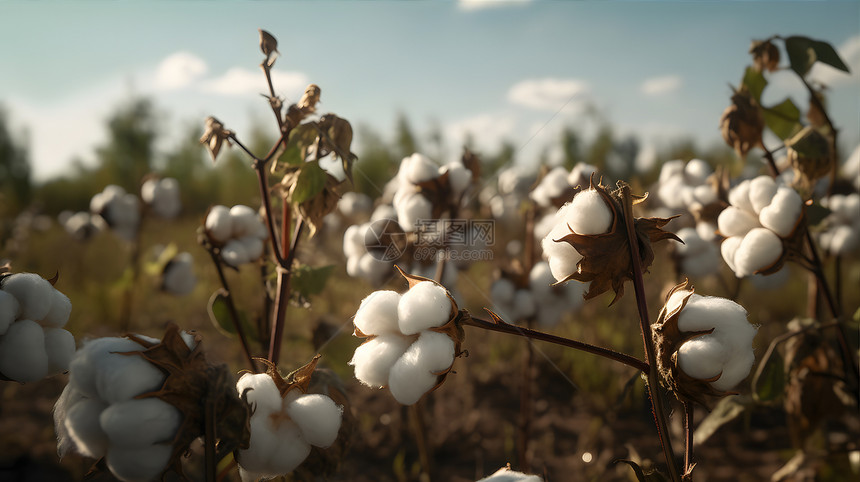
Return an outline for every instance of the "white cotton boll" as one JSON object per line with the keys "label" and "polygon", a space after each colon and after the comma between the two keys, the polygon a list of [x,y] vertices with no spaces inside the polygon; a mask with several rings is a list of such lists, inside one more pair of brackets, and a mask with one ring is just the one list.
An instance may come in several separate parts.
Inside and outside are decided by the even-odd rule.
{"label": "white cotton boll", "polygon": [[143,351],[143,346],[127,338],[111,337],[105,337],[92,340],[84,343],[82,348],[76,353],[70,364],[70,379],[69,384],[73,386],[85,396],[96,399],[99,395],[96,385],[97,374],[103,365],[109,364],[117,357],[126,356],[114,354],[132,351]]}
{"label": "white cotton boll", "polygon": [[547,237],[552,230],[557,226],[556,217],[554,213],[550,213],[543,216],[535,223],[534,230],[534,236],[535,240],[540,241]]}
{"label": "white cotton boll", "polygon": [[398,306],[401,299],[401,295],[395,291],[387,290],[382,291],[375,291],[361,301],[359,308],[354,317],[353,322],[356,328],[366,335],[377,335],[385,333],[392,333],[399,332],[398,315]]}
{"label": "white cotton boll", "polygon": [[773,231],[778,235],[782,237],[786,237],[790,235],[794,228],[801,213],[803,203],[797,192],[792,188],[785,186],[780,186],[777,190],[771,203],[761,210],[759,217],[761,225]]}
{"label": "white cotton boll", "polygon": [[353,278],[363,277],[360,266],[361,256],[349,256],[347,259],[346,268],[347,275]]}
{"label": "white cotton boll", "polygon": [[155,366],[137,354],[126,355],[114,353],[102,358],[102,364],[98,366],[95,380],[98,397],[110,403],[126,401],[138,395],[159,389],[162,385],[166,377],[164,373]]}
{"label": "white cotton boll", "polygon": [[236,205],[230,208],[230,215],[232,219],[232,232],[231,236],[234,238],[240,238],[255,233],[257,226],[260,222],[258,214],[253,208],[245,205]]}
{"label": "white cotton boll", "polygon": [[61,460],[70,451],[75,450],[76,444],[71,438],[65,425],[69,410],[75,405],[86,398],[70,385],[68,383],[61,393],[54,405],[53,412],[54,427],[57,438],[57,452]]}
{"label": "white cotton boll", "polygon": [[[702,331],[725,326],[738,328],[744,324],[751,326],[746,320],[746,310],[738,304],[725,298],[705,296],[693,294],[688,300],[678,319],[678,326],[681,331],[688,332]],[[675,297],[687,292],[677,291],[670,300]]]}
{"label": "white cotton boll", "polygon": [[241,397],[244,393],[247,398],[248,403],[255,407],[255,413],[265,414],[280,411],[282,407],[282,399],[280,393],[271,376],[264,373],[254,374],[246,373],[242,375],[237,383],[237,391]]}
{"label": "white cotton boll", "polygon": [[567,180],[568,184],[573,187],[587,185],[592,174],[598,173],[598,168],[595,166],[584,162],[580,162],[573,167],[568,175]]}
{"label": "white cotton boll", "polygon": [[693,196],[697,202],[703,205],[708,205],[717,201],[718,199],[717,194],[713,188],[709,185],[700,185],[693,188]]}
{"label": "white cotton boll", "polygon": [[257,260],[262,256],[264,249],[263,240],[255,236],[246,236],[239,239],[239,240],[244,246],[249,261]]}
{"label": "white cotton boll", "polygon": [[844,225],[839,225],[832,229],[830,233],[829,246],[825,247],[831,254],[838,255],[846,255],[856,250],[860,243],[860,233],[856,227]]}
{"label": "white cotton boll", "polygon": [[52,288],[50,299],[50,310],[40,322],[43,326],[61,328],[68,322],[72,307],[71,303],[68,297],[56,289]]}
{"label": "white cotton boll", "polygon": [[395,208],[391,205],[387,204],[381,204],[374,210],[371,216],[370,222],[372,222],[381,219],[386,219],[397,220],[397,212]]}
{"label": "white cotton boll", "polygon": [[550,197],[547,189],[543,183],[542,183],[537,186],[529,193],[529,197],[536,204],[541,207],[549,207],[552,203],[551,197]]}
{"label": "white cotton boll", "polygon": [[772,202],[773,198],[777,191],[777,183],[769,176],[760,176],[750,181],[749,192],[750,202],[755,213],[759,214],[763,208],[767,206]]}
{"label": "white cotton boll", "polygon": [[110,221],[119,227],[135,228],[139,222],[140,212],[140,203],[138,197],[133,194],[127,194],[115,200],[107,205],[107,216]]}
{"label": "white cotton boll", "polygon": [[769,267],[779,259],[783,251],[782,243],[778,236],[768,229],[762,228],[757,228],[752,230],[743,238],[734,255],[735,273],[740,277],[746,276],[754,274],[758,271]]}
{"label": "white cotton boll", "polygon": [[437,332],[425,331],[419,337],[397,361],[391,369],[389,380],[389,389],[397,401],[404,405],[411,405],[417,402],[422,396],[436,385],[439,376],[435,373],[449,369],[454,359],[454,342],[447,336]]}
{"label": "white cotton boll", "polygon": [[683,160],[675,159],[677,160],[671,160],[664,163],[661,168],[658,182],[662,184],[683,174],[685,167]]}
{"label": "white cotton boll", "polygon": [[685,174],[693,184],[699,184],[704,183],[713,172],[710,166],[706,161],[699,159],[691,159],[686,165],[684,169]]}
{"label": "white cotton boll", "polygon": [[449,183],[453,195],[456,199],[464,192],[471,182],[472,178],[472,172],[459,162],[453,162],[439,168],[439,174],[441,175],[447,172]]}
{"label": "white cotton boll", "polygon": [[728,194],[729,201],[731,205],[748,212],[755,212],[749,197],[751,184],[751,180],[745,180],[730,190]]}
{"label": "white cotton boll", "polygon": [[348,257],[359,257],[366,253],[364,237],[369,224],[352,225],[348,227],[344,233],[343,246],[344,254]]}
{"label": "white cotton boll", "polygon": [[307,458],[311,451],[311,446],[303,437],[300,429],[297,424],[291,421],[284,421],[279,424],[274,434],[278,442],[272,455],[268,462],[268,469],[265,475],[272,476],[286,474],[294,470]]}
{"label": "white cotton boll", "polygon": [[412,184],[416,184],[436,178],[439,175],[438,168],[429,158],[419,153],[415,153],[404,159],[401,164],[401,170],[403,170],[403,179]]}
{"label": "white cotton boll", "polygon": [[163,275],[162,286],[163,290],[174,295],[181,296],[190,293],[195,287],[197,280],[193,270],[193,259],[190,253],[186,252],[182,252],[176,256],[169,262]]}
{"label": "white cotton boll", "polygon": [[108,442],[107,436],[101,428],[100,421],[100,415],[109,406],[101,400],[90,398],[84,398],[68,408],[63,424],[69,437],[73,442],[78,452],[85,456],[97,459],[103,457],[107,448]]}
{"label": "white cotton boll", "polygon": [[324,395],[316,394],[306,394],[299,397],[286,407],[287,414],[298,424],[304,438],[309,444],[323,448],[331,446],[335,442],[341,424],[343,407],[336,405],[332,399]]}
{"label": "white cotton boll", "polygon": [[[735,262],[735,256],[743,238],[739,236],[735,236],[726,239],[721,243],[720,248],[721,254],[724,260],[731,270],[737,274],[738,272]],[[742,277],[742,274],[737,276]]]}
{"label": "white cotton boll", "polygon": [[535,315],[537,309],[534,297],[530,291],[525,289],[517,290],[513,298],[513,317],[517,320],[525,319]]}
{"label": "white cotton boll", "polygon": [[508,303],[513,299],[516,288],[511,280],[504,278],[500,278],[492,283],[490,291],[490,297],[494,304],[501,304]]}
{"label": "white cotton boll", "polygon": [[33,382],[44,378],[48,373],[48,358],[45,346],[44,331],[38,323],[30,320],[19,320],[9,326],[5,335],[0,338],[0,372],[7,377],[20,382]]}
{"label": "white cotton boll", "polygon": [[561,281],[577,271],[577,264],[582,259],[582,255],[571,245],[564,241],[555,241],[560,239],[570,233],[568,226],[563,223],[558,223],[542,241],[541,244],[544,255],[547,258],[551,272],[557,281]]}
{"label": "white cotton boll", "polygon": [[0,335],[5,334],[9,327],[15,320],[18,316],[20,311],[20,306],[16,298],[11,294],[1,289],[0,290]]}
{"label": "white cotton boll", "polygon": [[19,318],[31,320],[43,320],[50,310],[53,299],[53,293],[54,289],[48,281],[35,273],[16,273],[3,279],[0,288],[17,299],[19,306]]}
{"label": "white cotton boll", "polygon": [[568,173],[564,168],[559,166],[554,168],[549,172],[545,176],[541,183],[546,194],[549,199],[557,198],[570,188],[570,186],[567,181]]}
{"label": "white cotton boll", "polygon": [[660,183],[657,190],[657,196],[663,204],[673,212],[685,209],[686,207],[683,198],[677,194],[684,189],[683,177],[675,177]]}
{"label": "white cotton boll", "polygon": [[390,370],[397,360],[402,356],[412,343],[412,339],[398,334],[383,334],[372,339],[357,347],[353,357],[349,364],[355,367],[355,377],[362,383],[370,387],[379,388],[388,385]]}
{"label": "white cotton boll", "polygon": [[573,200],[558,212],[562,221],[567,223],[574,232],[583,235],[592,235],[606,233],[611,227],[613,220],[613,215],[611,209],[598,191],[590,189],[581,192],[575,196]]}
{"label": "white cotton boll", "polygon": [[514,471],[506,467],[500,469],[491,475],[481,479],[476,482],[542,482],[542,480],[539,476],[526,474],[521,472]]}
{"label": "white cotton boll", "polygon": [[747,377],[755,360],[755,355],[751,348],[739,352],[737,351],[729,358],[724,367],[721,377],[710,384],[717,390],[725,391],[730,390]]}
{"label": "white cotton boll", "polygon": [[526,173],[520,166],[512,166],[503,170],[498,173],[498,192],[501,194],[515,194],[513,193],[523,194],[527,192],[534,179],[534,175]]}
{"label": "white cotton boll", "polygon": [[722,343],[711,335],[703,335],[683,343],[678,351],[678,363],[681,370],[691,377],[699,379],[707,379],[715,377],[723,371],[723,367],[730,353]]}
{"label": "white cotton boll", "polygon": [[144,447],[132,449],[110,446],[106,456],[106,463],[113,475],[124,482],[148,482],[157,479],[165,469],[174,448],[168,444],[155,444]]}
{"label": "white cotton boll", "polygon": [[234,267],[238,267],[250,260],[245,244],[237,239],[231,239],[222,247],[220,252],[222,260],[229,265]]}
{"label": "white cotton boll", "polygon": [[418,333],[429,328],[442,326],[450,320],[452,305],[445,288],[429,281],[424,281],[415,285],[402,295],[397,310],[400,331],[407,335]]}
{"label": "white cotton boll", "polygon": [[232,236],[233,228],[233,220],[230,214],[230,209],[222,205],[216,205],[211,207],[205,221],[205,228],[209,235],[215,242],[222,243],[226,242]]}
{"label": "white cotton boll", "polygon": [[[248,449],[240,450],[237,459],[240,469],[254,473],[255,476],[246,480],[255,480],[259,477],[265,475],[272,477],[280,475],[272,471],[269,461],[280,444],[284,442],[288,443],[294,440],[279,441],[276,428],[269,413],[256,413],[250,417],[250,437]],[[295,432],[294,437],[299,433],[298,426],[288,420],[281,420],[282,424],[293,427]]]}
{"label": "white cotton boll", "polygon": [[535,264],[529,274],[529,287],[538,302],[545,301],[548,297],[552,296],[552,285],[555,281],[548,263],[544,261],[542,261]]}
{"label": "white cotton boll", "polygon": [[414,192],[408,195],[402,202],[397,205],[397,215],[398,221],[403,230],[407,232],[412,232],[417,229],[417,225],[420,221],[432,219],[432,203],[420,193]]}
{"label": "white cotton boll", "polygon": [[45,347],[48,363],[48,375],[68,371],[70,363],[74,356],[76,348],[74,336],[66,330],[59,328],[45,328],[44,333]]}
{"label": "white cotton boll", "polygon": [[172,443],[182,420],[182,415],[176,407],[160,399],[152,397],[141,399],[135,399],[113,404],[106,408],[99,417],[100,425],[108,438],[111,449],[116,447],[129,448],[140,448],[157,443]]}
{"label": "white cotton boll", "polygon": [[715,241],[718,236],[717,232],[718,228],[714,223],[701,221],[696,224],[696,232],[700,238],[706,241]]}
{"label": "white cotton boll", "polygon": [[733,206],[729,206],[720,213],[718,220],[718,228],[721,234],[726,237],[739,236],[744,236],[751,230],[761,226],[755,216],[748,212]]}
{"label": "white cotton boll", "polygon": [[181,201],[178,181],[173,178],[163,178],[160,183],[156,198],[153,207],[157,214],[162,217],[168,219],[173,218],[178,215],[181,209]]}
{"label": "white cotton boll", "polygon": [[676,250],[679,255],[686,256],[697,254],[705,250],[708,243],[702,240],[698,235],[697,231],[694,228],[686,227],[679,230],[676,234],[681,240],[684,243],[676,245]]}
{"label": "white cotton boll", "polygon": [[338,210],[345,216],[349,218],[360,216],[365,216],[369,215],[373,208],[373,202],[371,198],[365,194],[352,191],[344,193],[338,203]]}

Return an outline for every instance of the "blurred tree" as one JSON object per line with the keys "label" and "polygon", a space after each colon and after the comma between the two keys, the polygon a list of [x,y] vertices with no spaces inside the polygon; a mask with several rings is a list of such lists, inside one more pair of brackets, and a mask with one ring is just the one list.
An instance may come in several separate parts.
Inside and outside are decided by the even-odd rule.
{"label": "blurred tree", "polygon": [[482,162],[482,176],[491,177],[496,175],[500,169],[513,163],[515,154],[517,149],[513,142],[507,139],[503,139],[498,149],[495,153],[488,155],[480,155]]}
{"label": "blurred tree", "polygon": [[175,178],[179,183],[183,209],[187,215],[191,213],[196,215],[204,213],[217,194],[208,182],[212,169],[207,167],[208,157],[199,141],[202,131],[201,123],[195,123],[186,127],[186,132],[172,150],[167,152],[164,157],[163,167],[160,171],[163,176]]}
{"label": "blurred tree", "polygon": [[0,217],[11,217],[30,203],[32,195],[32,186],[30,176],[29,154],[26,145],[26,133],[19,134],[17,137],[23,138],[20,142],[16,140],[14,135],[10,130],[6,111],[0,106]]}
{"label": "blurred tree", "polygon": [[398,158],[401,159],[419,151],[419,146],[410,124],[407,118],[404,114],[400,113],[397,117],[395,129],[396,131],[395,148]]}
{"label": "blurred tree", "polygon": [[158,134],[157,129],[158,119],[151,100],[144,98],[133,98],[120,106],[107,120],[108,142],[95,150],[99,166],[99,179],[105,184],[113,183],[121,186],[130,192],[138,192],[141,178],[151,170],[154,153],[154,145]]}
{"label": "blurred tree", "polygon": [[578,163],[582,161],[582,149],[580,136],[571,126],[566,126],[561,133],[560,139],[563,155],[563,165],[566,169],[570,170]]}
{"label": "blurred tree", "polygon": [[585,161],[593,165],[605,173],[607,158],[612,153],[613,147],[613,130],[609,124],[602,124],[594,138],[586,150]]}
{"label": "blurred tree", "polygon": [[358,136],[360,149],[358,153],[358,160],[353,166],[354,189],[371,197],[376,198],[382,195],[385,185],[395,174],[399,166],[399,158],[392,149],[387,146],[381,137],[368,126],[361,124],[358,128]]}
{"label": "blurred tree", "polygon": [[630,179],[637,176],[636,159],[640,149],[640,144],[638,139],[631,135],[619,141],[614,141],[612,150],[613,158],[617,161],[607,165],[607,172],[609,176],[615,179]]}

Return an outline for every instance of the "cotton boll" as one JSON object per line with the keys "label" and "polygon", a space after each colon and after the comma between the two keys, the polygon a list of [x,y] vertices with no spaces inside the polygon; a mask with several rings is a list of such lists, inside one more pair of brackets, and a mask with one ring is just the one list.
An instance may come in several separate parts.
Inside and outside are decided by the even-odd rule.
{"label": "cotton boll", "polygon": [[[556,217],[554,213],[543,215],[535,224],[534,229],[534,234],[535,240],[539,241],[548,236],[551,231],[555,228],[558,223],[556,221]],[[568,233],[568,230],[564,231]]]}
{"label": "cotton boll", "polygon": [[345,192],[338,202],[338,209],[346,218],[363,217],[366,219],[373,209],[373,202],[371,198],[365,194],[353,191]]}
{"label": "cotton boll", "polygon": [[777,191],[777,183],[769,176],[760,176],[750,181],[749,192],[750,202],[755,213],[758,214],[767,206],[771,203]]}
{"label": "cotton boll", "polygon": [[324,448],[330,446],[335,442],[341,423],[343,408],[335,404],[333,400],[325,395],[315,394],[307,394],[299,397],[286,407],[287,414],[298,424],[306,441],[312,445]]}
{"label": "cotton boll", "polygon": [[402,333],[408,335],[418,333],[429,328],[442,326],[450,320],[452,305],[444,288],[429,281],[424,281],[415,285],[402,295],[398,305],[399,328]]}
{"label": "cotton boll", "polygon": [[783,251],[782,242],[773,231],[763,228],[757,228],[750,231],[743,239],[738,247],[734,257],[735,269],[736,274],[740,277],[751,275],[758,271],[769,267],[779,259]]}
{"label": "cotton boll", "polygon": [[571,245],[564,241],[557,241],[570,233],[570,229],[564,223],[558,223],[542,241],[541,244],[544,254],[548,261],[551,272],[557,281],[561,281],[577,271],[577,265],[583,256]]}
{"label": "cotton boll", "polygon": [[781,237],[786,237],[790,235],[793,230],[802,211],[802,200],[795,190],[786,186],[780,186],[777,190],[770,205],[762,209],[759,218],[761,225],[771,230]]}
{"label": "cotton boll", "polygon": [[204,226],[209,235],[215,242],[222,243],[226,242],[232,236],[233,228],[233,220],[230,214],[230,209],[222,205],[216,205],[211,207],[206,218]]}
{"label": "cotton boll", "polygon": [[[254,480],[261,475],[272,477],[279,475],[271,470],[269,461],[275,451],[282,442],[278,438],[271,413],[256,413],[250,417],[250,437],[248,449],[240,450],[237,460],[240,468],[259,475],[250,480]],[[297,436],[300,429],[294,423],[288,420],[280,420],[280,422],[293,427]],[[278,418],[281,414],[275,414]],[[294,441],[288,440],[287,443]]]}
{"label": "cotton boll", "polygon": [[747,377],[755,360],[755,356],[753,350],[749,348],[735,353],[729,358],[719,379],[710,384],[717,390],[725,391],[730,390]]}
{"label": "cotton boll", "polygon": [[237,383],[237,391],[240,396],[244,394],[247,398],[248,403],[255,407],[255,413],[265,414],[280,411],[282,407],[282,399],[280,393],[271,376],[264,373],[254,374],[246,373],[242,375]]}
{"label": "cotton boll", "polygon": [[682,175],[685,169],[685,163],[681,160],[677,159],[675,160],[671,160],[664,163],[661,168],[658,182],[662,185],[672,179]]}
{"label": "cotton boll", "polygon": [[347,258],[346,269],[347,275],[353,278],[363,277],[360,267],[361,256],[352,256]]}
{"label": "cotton boll", "polygon": [[860,243],[860,232],[855,228],[845,225],[839,225],[832,230],[830,239],[827,248],[828,252],[837,255],[846,255],[856,250]]}
{"label": "cotton boll", "polygon": [[99,398],[111,403],[123,402],[141,394],[159,389],[162,385],[166,377],[158,368],[137,354],[126,355],[114,353],[102,358],[102,364],[98,366],[95,381]]}
{"label": "cotton boll", "polygon": [[704,183],[713,172],[710,166],[707,162],[700,159],[692,159],[685,165],[684,172],[692,184],[699,184]]}
{"label": "cotton boll", "polygon": [[751,180],[745,180],[730,190],[728,194],[729,201],[731,205],[748,212],[755,212],[749,196]]}
{"label": "cotton boll", "polygon": [[69,384],[73,386],[85,396],[92,398],[98,398],[99,394],[96,385],[97,374],[103,365],[109,364],[117,357],[126,356],[115,354],[132,351],[143,351],[143,346],[127,338],[111,337],[106,337],[85,342],[82,348],[76,353],[69,366],[70,374]]}
{"label": "cotton boll", "polygon": [[[703,331],[724,326],[739,327],[742,323],[751,326],[746,320],[746,310],[738,304],[728,299],[716,297],[709,297],[693,294],[688,300],[678,319],[678,326],[681,331],[688,332]],[[678,291],[673,296],[684,292]]]}
{"label": "cotton boll", "polygon": [[45,349],[48,361],[48,374],[56,374],[68,370],[70,363],[74,356],[76,347],[74,336],[66,330],[59,328],[44,328]]}
{"label": "cotton boll", "polygon": [[32,320],[19,320],[9,326],[5,335],[0,338],[0,372],[7,377],[20,382],[32,382],[44,378],[48,373],[48,358],[45,346],[45,339],[44,332],[41,326]]}
{"label": "cotton boll", "polygon": [[613,219],[613,214],[603,197],[595,190],[590,189],[581,192],[575,196],[573,200],[558,212],[562,221],[567,223],[574,232],[583,235],[592,235],[606,233],[612,225]]}
{"label": "cotton boll", "polygon": [[113,475],[124,482],[148,482],[158,478],[165,469],[172,453],[173,447],[168,444],[156,444],[145,447],[131,449],[112,446],[107,450],[106,463]]}
{"label": "cotton boll", "polygon": [[692,189],[694,199],[702,205],[708,205],[717,201],[717,194],[713,188],[709,185],[708,184],[697,186]]}
{"label": "cotton boll", "polygon": [[539,476],[526,474],[521,472],[514,471],[506,467],[499,470],[487,477],[481,479],[477,482],[542,482],[542,480]]}
{"label": "cotton boll", "polygon": [[67,411],[63,424],[69,437],[73,442],[78,452],[85,456],[97,459],[103,457],[107,448],[108,442],[107,436],[101,428],[99,420],[101,413],[109,406],[101,400],[90,398],[85,398],[72,405]]}
{"label": "cotton boll", "polygon": [[222,247],[220,252],[222,260],[229,265],[234,267],[238,267],[250,260],[245,244],[237,239],[231,239]]}
{"label": "cotton boll", "polygon": [[68,453],[75,449],[76,444],[70,437],[65,425],[69,409],[86,398],[70,385],[68,383],[55,402],[53,412],[54,427],[57,437],[57,452],[61,459]]}
{"label": "cotton boll", "polygon": [[359,257],[366,253],[364,239],[368,224],[362,224],[360,225],[353,225],[347,228],[344,234],[343,245],[344,254],[348,257]]}
{"label": "cotton boll", "polygon": [[564,168],[559,166],[554,168],[549,172],[545,176],[541,183],[548,199],[553,199],[562,195],[567,190],[571,188],[567,181],[568,173]]}
{"label": "cotton boll", "polygon": [[422,182],[434,179],[439,175],[437,166],[427,157],[419,153],[415,153],[404,159],[401,164],[400,168],[403,173],[402,179],[412,184],[418,184]]}
{"label": "cotton boll", "polygon": [[232,230],[231,237],[235,238],[239,238],[256,233],[258,227],[261,222],[257,211],[250,207],[245,205],[236,205],[229,209],[232,220]]}
{"label": "cotton boll", "polygon": [[182,420],[182,415],[176,407],[160,399],[152,397],[141,399],[134,399],[110,405],[101,414],[99,419],[102,429],[108,437],[111,449],[116,447],[129,448],[141,448],[156,443],[171,443],[174,438]]}
{"label": "cotton boll", "polygon": [[43,320],[50,310],[53,299],[53,293],[54,289],[48,281],[35,273],[15,273],[2,280],[1,289],[16,298],[19,304],[19,318],[31,320]]}
{"label": "cotton boll", "polygon": [[407,232],[412,232],[417,229],[417,225],[420,221],[432,219],[432,203],[420,193],[411,192],[401,203],[397,204],[397,215],[398,221],[402,229]]}
{"label": "cotton boll", "polygon": [[262,256],[264,249],[263,240],[255,236],[246,236],[239,239],[239,241],[243,244],[249,261],[257,260]]}
{"label": "cotton boll", "polygon": [[0,290],[0,335],[5,334],[9,327],[15,320],[18,316],[20,311],[20,306],[16,298],[11,294],[1,289]]}
{"label": "cotton boll", "polygon": [[544,261],[542,261],[535,264],[529,274],[529,287],[535,298],[539,303],[552,296],[552,285],[555,281],[548,263]]}
{"label": "cotton boll", "polygon": [[724,260],[729,267],[738,277],[742,277],[744,275],[739,274],[735,262],[735,256],[743,238],[739,236],[731,237],[723,241],[720,246],[721,254]]}
{"label": "cotton boll", "polygon": [[748,212],[733,206],[729,206],[721,212],[718,218],[718,228],[721,234],[727,237],[738,236],[743,236],[751,230],[761,226],[757,218]]}
{"label": "cotton boll", "polygon": [[145,203],[150,204],[155,200],[156,196],[156,192],[159,183],[159,179],[155,178],[150,178],[142,184],[141,189],[141,198]]}
{"label": "cotton boll", "polygon": [[441,175],[447,172],[452,194],[456,199],[458,197],[464,192],[471,182],[472,178],[472,172],[465,167],[461,162],[453,162],[439,168],[439,174]]}
{"label": "cotton boll", "polygon": [[174,295],[181,296],[190,293],[195,287],[197,280],[193,270],[193,259],[189,252],[183,252],[174,257],[167,265],[162,280],[162,289],[165,291]]}
{"label": "cotton boll", "polygon": [[386,204],[382,204],[376,208],[371,216],[370,222],[372,222],[381,219],[386,219],[397,220],[397,212],[395,208],[391,205]]}
{"label": "cotton boll", "polygon": [[501,304],[508,303],[513,299],[516,289],[513,283],[509,279],[501,278],[492,283],[490,291],[490,297],[494,304]]}
{"label": "cotton boll", "polygon": [[349,364],[355,366],[355,377],[362,383],[370,387],[380,388],[388,385],[389,377],[391,368],[410,346],[413,340],[399,334],[383,334],[372,339],[359,346]]}
{"label": "cotton boll", "polygon": [[401,299],[401,295],[394,291],[387,290],[374,292],[362,300],[353,320],[355,327],[366,335],[377,335],[385,333],[390,333],[399,332],[398,315],[398,305]]}
{"label": "cotton boll", "polygon": [[706,241],[715,241],[718,236],[717,232],[718,228],[716,224],[709,222],[701,221],[696,224],[696,232],[700,238]]}
{"label": "cotton boll", "polygon": [[678,351],[678,363],[681,370],[691,377],[699,379],[707,379],[715,377],[723,371],[723,367],[730,353],[722,343],[711,335],[703,335],[683,343]]}
{"label": "cotton boll", "polygon": [[52,327],[61,328],[67,323],[71,312],[72,306],[68,297],[57,290],[52,288],[50,299],[50,309],[40,324],[47,327]]}
{"label": "cotton boll", "polygon": [[516,291],[513,301],[513,318],[519,320],[528,318],[534,316],[537,309],[534,297],[530,291],[525,289],[521,289]]}
{"label": "cotton boll", "polygon": [[267,475],[282,475],[293,471],[307,458],[311,450],[311,446],[303,437],[300,429],[296,423],[289,421],[284,421],[279,424],[275,433],[276,439],[278,442],[272,455],[268,462],[268,468]]}
{"label": "cotton boll", "polygon": [[445,335],[435,332],[425,331],[421,335],[397,361],[391,369],[389,380],[389,388],[392,394],[398,402],[404,405],[411,405],[417,402],[422,396],[436,385],[438,378],[437,372],[442,371],[450,367],[454,356],[454,342]]}

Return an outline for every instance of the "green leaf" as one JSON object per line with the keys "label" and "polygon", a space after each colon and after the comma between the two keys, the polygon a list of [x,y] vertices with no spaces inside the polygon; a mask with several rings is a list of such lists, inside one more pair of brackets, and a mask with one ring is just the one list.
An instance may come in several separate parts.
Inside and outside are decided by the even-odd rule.
{"label": "green leaf", "polygon": [[786,98],[783,102],[773,106],[763,108],[763,115],[765,123],[770,130],[779,137],[784,140],[794,135],[804,127],[800,122],[800,111],[790,98]]}
{"label": "green leaf", "polygon": [[159,276],[164,270],[166,266],[179,252],[177,245],[175,243],[171,243],[163,248],[155,260],[149,261],[144,264],[144,271],[147,275],[154,276]]}
{"label": "green leaf", "polygon": [[719,428],[735,419],[747,410],[751,405],[751,401],[749,397],[745,396],[727,396],[718,403],[712,412],[705,417],[696,429],[694,433],[694,440],[697,445],[701,445],[716,432]]}
{"label": "green leaf", "polygon": [[296,127],[291,131],[286,144],[286,147],[282,155],[278,158],[277,163],[281,166],[300,166],[304,162],[305,154],[310,146],[316,141],[317,133],[317,129],[315,124],[309,122]]}
{"label": "green leaf", "polygon": [[801,76],[805,76],[816,61],[829,65],[835,68],[847,72],[851,72],[839,56],[835,49],[827,42],[815,40],[801,36],[792,36],[785,39],[785,45],[789,58],[790,65],[793,70]]}
{"label": "green leaf", "polygon": [[301,265],[293,270],[291,282],[293,288],[302,296],[306,298],[312,295],[321,293],[325,287],[327,281],[334,269],[334,265],[315,268],[305,265]]}
{"label": "green leaf", "polygon": [[755,100],[760,103],[762,93],[768,82],[760,71],[758,71],[752,67],[747,67],[746,71],[742,80],[742,86],[744,86]]}
{"label": "green leaf", "polygon": [[785,385],[785,375],[784,362],[781,356],[777,350],[772,350],[768,359],[760,361],[760,367],[756,372],[752,380],[753,396],[756,401],[773,401],[782,395]]}
{"label": "green leaf", "polygon": [[218,331],[227,336],[235,336],[237,332],[235,325],[231,318],[227,300],[227,291],[220,287],[210,298],[208,303],[207,310],[210,320]]}
{"label": "green leaf", "polygon": [[299,204],[314,197],[316,195],[323,191],[326,185],[327,174],[319,165],[319,161],[311,161],[303,164],[296,179],[296,183],[293,189],[290,201],[295,204]]}

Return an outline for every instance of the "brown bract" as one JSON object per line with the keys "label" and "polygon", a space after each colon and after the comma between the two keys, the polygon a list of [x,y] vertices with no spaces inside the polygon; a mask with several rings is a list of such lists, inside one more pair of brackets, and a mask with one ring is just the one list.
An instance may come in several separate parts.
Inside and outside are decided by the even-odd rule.
{"label": "brown bract", "polygon": [[201,339],[199,335],[195,336],[195,348],[189,348],[181,336],[178,326],[170,323],[160,343],[154,343],[133,334],[125,335],[130,339],[144,346],[144,351],[121,353],[127,356],[140,356],[154,365],[167,375],[165,382],[159,390],[138,395],[138,399],[156,397],[176,407],[182,415],[182,422],[172,443],[173,451],[165,472],[172,470],[182,474],[180,457],[187,452],[191,443],[199,437],[205,436],[207,417],[211,417],[217,427],[217,460],[238,449],[248,447],[250,435],[248,406],[238,396],[233,379],[226,365],[213,365],[207,362],[201,348]]}
{"label": "brown bract", "polygon": [[695,332],[681,332],[678,326],[679,315],[694,292],[694,287],[687,280],[675,286],[666,296],[666,302],[676,291],[688,291],[679,306],[670,312],[664,304],[655,323],[651,326],[656,355],[657,368],[660,375],[661,383],[681,401],[698,403],[707,408],[711,399],[735,393],[721,391],[714,388],[710,383],[719,379],[721,374],[709,379],[698,379],[691,377],[682,371],[678,365],[678,351],[682,344],[689,340],[703,335],[712,333],[714,329]]}
{"label": "brown bract", "polygon": [[223,124],[219,120],[211,116],[206,119],[204,132],[200,139],[200,143],[205,145],[214,163],[225,140],[228,146],[231,144],[229,138],[233,133],[229,130],[225,129]]}
{"label": "brown bract", "polygon": [[754,99],[744,90],[743,90],[734,94],[731,99],[733,103],[723,111],[720,121],[720,129],[725,142],[736,151],[739,157],[743,158],[753,148],[761,145],[764,123],[764,119],[760,110]]}
{"label": "brown bract", "polygon": [[801,190],[805,192],[811,192],[816,180],[828,174],[832,168],[831,155],[831,142],[820,130],[811,126],[807,126],[785,142],[787,148],[786,155],[797,176],[794,184]]}
{"label": "brown bract", "polygon": [[[630,247],[626,231],[621,196],[621,187],[624,182],[618,182],[619,189],[611,192],[604,186],[592,184],[590,188],[598,192],[612,212],[613,220],[608,232],[595,235],[581,235],[572,231],[555,242],[565,241],[574,247],[583,257],[578,263],[576,272],[558,283],[574,280],[591,283],[584,297],[586,301],[612,289],[615,295],[610,305],[614,304],[623,294],[625,281],[633,279],[633,264]],[[642,269],[647,272],[655,257],[651,244],[666,239],[681,241],[675,234],[662,229],[672,218],[653,218],[634,218],[633,224],[636,236]],[[640,197],[637,202],[643,201],[646,197]]]}
{"label": "brown bract", "polygon": [[753,57],[753,67],[760,72],[767,70],[772,72],[777,70],[779,66],[780,56],[780,50],[770,40],[758,41],[753,40],[749,52]]}

